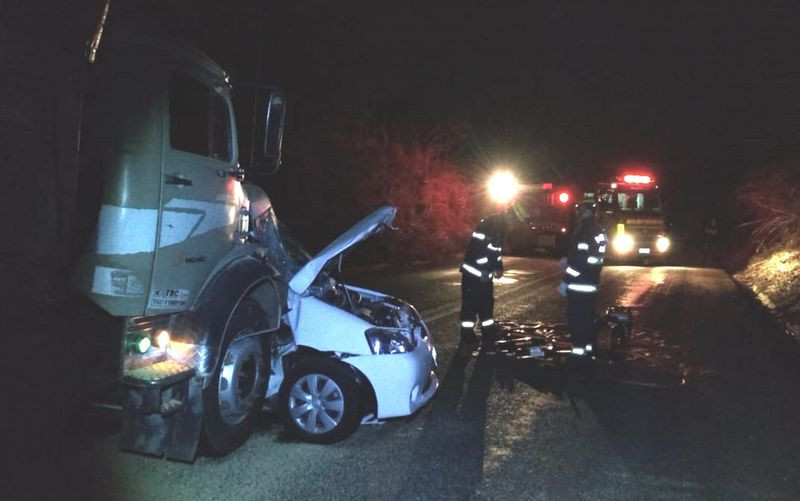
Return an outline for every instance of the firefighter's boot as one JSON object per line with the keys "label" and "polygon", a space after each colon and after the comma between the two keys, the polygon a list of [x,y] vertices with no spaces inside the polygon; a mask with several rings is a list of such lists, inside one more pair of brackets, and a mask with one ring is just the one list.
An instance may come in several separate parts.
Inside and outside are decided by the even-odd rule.
{"label": "firefighter's boot", "polygon": [[487,355],[496,353],[497,327],[493,320],[491,320],[482,322],[481,327],[481,344],[482,352]]}

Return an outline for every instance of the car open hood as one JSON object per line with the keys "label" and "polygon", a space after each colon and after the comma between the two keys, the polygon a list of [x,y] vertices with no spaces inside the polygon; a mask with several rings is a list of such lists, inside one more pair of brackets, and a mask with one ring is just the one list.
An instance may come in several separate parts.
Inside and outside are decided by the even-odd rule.
{"label": "car open hood", "polygon": [[328,262],[356,244],[379,232],[383,227],[391,225],[396,213],[396,208],[391,206],[385,206],[378,209],[357,223],[326,247],[318,254],[303,266],[292,278],[289,282],[290,289],[297,294],[303,294],[313,282]]}

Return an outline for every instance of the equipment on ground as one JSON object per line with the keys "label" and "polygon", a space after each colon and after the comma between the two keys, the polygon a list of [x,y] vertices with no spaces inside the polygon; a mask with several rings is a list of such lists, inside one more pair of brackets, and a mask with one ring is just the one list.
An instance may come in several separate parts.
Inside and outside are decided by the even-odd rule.
{"label": "equipment on ground", "polygon": [[[566,324],[552,324],[540,322],[529,324],[520,324],[512,322],[500,321],[498,339],[495,344],[498,355],[509,359],[541,361],[545,363],[560,364],[572,355],[572,346]],[[595,324],[598,333],[595,354],[606,354],[615,347],[623,345],[631,338],[632,326],[632,316],[630,308],[614,306],[607,309],[603,316],[596,317]]]}

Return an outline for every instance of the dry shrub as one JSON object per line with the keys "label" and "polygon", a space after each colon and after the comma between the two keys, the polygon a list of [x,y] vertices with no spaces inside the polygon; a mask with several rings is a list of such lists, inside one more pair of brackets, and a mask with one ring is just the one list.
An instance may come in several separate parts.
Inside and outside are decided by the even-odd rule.
{"label": "dry shrub", "polygon": [[353,190],[352,202],[365,214],[384,204],[396,205],[398,212],[394,225],[399,229],[381,240],[384,251],[394,263],[411,263],[417,261],[444,261],[460,250],[466,234],[470,231],[473,221],[471,189],[459,172],[459,167],[453,157],[459,139],[456,134],[440,130],[431,131],[424,135],[404,133],[392,128],[362,126],[355,131],[340,133],[335,140],[348,160]]}
{"label": "dry shrub", "polygon": [[795,166],[781,166],[757,173],[738,192],[738,199],[744,204],[746,221],[742,225],[750,228],[757,252],[765,249],[784,248],[800,248],[800,170]]}
{"label": "dry shrub", "polygon": [[750,287],[764,304],[779,311],[788,318],[797,318],[800,313],[800,199],[800,170],[791,166],[780,166],[758,173],[738,191],[738,197],[744,206],[744,216],[749,219],[742,225],[751,229],[756,251],[748,265],[735,276]]}

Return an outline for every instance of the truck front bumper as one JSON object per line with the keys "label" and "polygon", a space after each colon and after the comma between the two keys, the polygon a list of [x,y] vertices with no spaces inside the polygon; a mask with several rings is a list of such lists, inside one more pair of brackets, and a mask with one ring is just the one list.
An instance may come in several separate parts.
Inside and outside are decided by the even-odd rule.
{"label": "truck front bumper", "polygon": [[119,445],[120,449],[183,461],[191,462],[195,458],[203,416],[202,381],[195,377],[195,369],[186,364],[167,359],[126,371],[122,380],[124,393],[122,402],[123,416]]}

